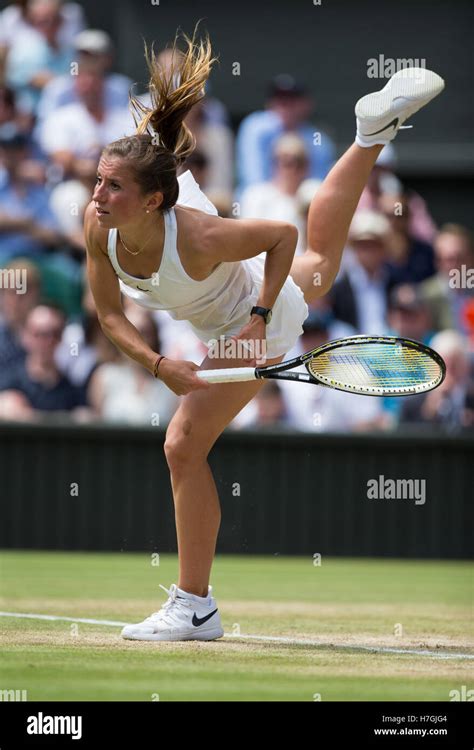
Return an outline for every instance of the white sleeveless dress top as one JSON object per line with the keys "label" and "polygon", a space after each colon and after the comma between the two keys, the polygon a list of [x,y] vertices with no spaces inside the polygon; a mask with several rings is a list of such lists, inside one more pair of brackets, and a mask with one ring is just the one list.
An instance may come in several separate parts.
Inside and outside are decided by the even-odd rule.
{"label": "white sleeveless dress top", "polygon": [[[108,234],[108,256],[119,279],[121,291],[141,306],[156,310],[166,310],[175,320],[187,320],[198,337],[208,346],[213,340],[237,334],[249,320],[251,307],[256,304],[263,279],[265,258],[261,256],[238,262],[221,262],[207,278],[201,281],[194,280],[186,272],[181,262],[177,248],[177,225],[174,207],[164,213],[164,247],[160,266],[147,280],[135,277],[125,272],[118,263],[116,246],[117,242],[117,228],[111,229]],[[272,319],[267,328],[267,359],[277,357],[291,349],[302,332],[302,324],[308,314],[308,308],[301,290],[288,276],[274,306]],[[201,190],[188,170],[178,178],[180,189],[177,203],[218,215],[217,211]]]}

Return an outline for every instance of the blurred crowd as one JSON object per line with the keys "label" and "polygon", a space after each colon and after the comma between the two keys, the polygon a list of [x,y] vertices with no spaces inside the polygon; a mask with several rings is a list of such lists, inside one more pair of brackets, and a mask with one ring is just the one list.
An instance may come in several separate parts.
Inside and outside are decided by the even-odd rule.
{"label": "blurred crowd", "polygon": [[[135,131],[127,100],[133,81],[114,71],[114,44],[106,31],[89,28],[81,5],[57,0],[21,0],[0,12],[0,420],[48,421],[66,418],[78,422],[102,421],[146,425],[166,425],[180,401],[164,384],[118,351],[102,333],[86,279],[83,213],[91,198],[100,151],[109,142]],[[397,153],[392,145],[382,151],[354,216],[340,272],[330,293],[312,306],[301,337],[289,358],[335,338],[361,333],[399,335],[428,343],[444,357],[448,370],[444,385],[429,394],[399,399],[379,399],[287,382],[267,381],[256,398],[235,419],[230,429],[278,427],[313,432],[386,431],[413,424],[440,427],[451,432],[474,429],[474,289],[473,236],[469,228],[452,223],[439,226],[422,196],[405,186],[397,174]],[[260,111],[249,113],[234,133],[226,106],[208,91],[186,120],[196,137],[197,148],[185,164],[223,217],[277,219],[295,223],[299,232],[297,255],[306,249],[306,217],[311,200],[337,157],[330,127],[322,129],[311,93],[289,74],[278,74],[270,83]],[[153,349],[173,358],[201,362],[208,351],[185,323],[173,321],[166,313],[147,311],[124,298],[125,313]],[[166,66],[170,52],[162,51],[161,60]]]}

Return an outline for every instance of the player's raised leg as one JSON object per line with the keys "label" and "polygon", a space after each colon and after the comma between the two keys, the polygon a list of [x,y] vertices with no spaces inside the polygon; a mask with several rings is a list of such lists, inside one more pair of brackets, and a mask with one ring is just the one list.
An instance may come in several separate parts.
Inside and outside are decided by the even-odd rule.
{"label": "player's raised leg", "polygon": [[404,122],[443,90],[445,81],[433,71],[417,68],[409,68],[400,71],[393,76],[382,90],[362,97],[357,103],[355,109],[357,124],[356,142],[346,151],[329,173],[311,202],[308,216],[307,239],[308,248],[305,254],[294,259],[290,274],[303,291],[308,304],[325,294],[331,287],[339,268],[351,221],[371,170],[383,146],[393,139]]}

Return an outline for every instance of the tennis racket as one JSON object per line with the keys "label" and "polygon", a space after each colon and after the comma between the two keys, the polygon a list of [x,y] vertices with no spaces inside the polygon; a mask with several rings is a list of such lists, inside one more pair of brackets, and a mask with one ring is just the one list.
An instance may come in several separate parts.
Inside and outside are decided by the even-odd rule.
{"label": "tennis racket", "polygon": [[[300,356],[275,365],[256,367],[228,368],[196,371],[196,375],[209,383],[235,382],[266,378],[279,379],[310,383],[352,393],[374,396],[402,396],[430,391],[442,383],[446,373],[445,363],[439,354],[424,344],[405,338],[360,335],[329,342]],[[308,372],[292,372],[288,371],[303,364]]]}

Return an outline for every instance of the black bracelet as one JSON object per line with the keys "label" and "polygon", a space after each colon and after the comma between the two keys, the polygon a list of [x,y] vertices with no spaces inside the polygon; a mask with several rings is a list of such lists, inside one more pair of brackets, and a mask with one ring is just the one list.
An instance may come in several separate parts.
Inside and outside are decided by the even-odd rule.
{"label": "black bracelet", "polygon": [[155,363],[153,372],[153,376],[156,378],[158,378],[158,369],[161,362],[165,357],[165,355],[159,355]]}

